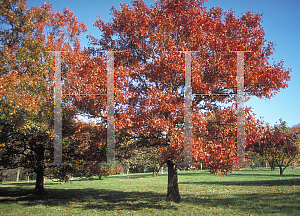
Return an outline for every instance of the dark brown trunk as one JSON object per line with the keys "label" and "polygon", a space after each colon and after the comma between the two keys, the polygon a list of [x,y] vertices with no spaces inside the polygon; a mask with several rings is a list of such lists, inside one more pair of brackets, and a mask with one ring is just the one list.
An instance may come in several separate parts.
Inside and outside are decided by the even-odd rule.
{"label": "dark brown trunk", "polygon": [[268,162],[272,172],[273,171],[275,170],[276,164],[274,160],[269,160]]}
{"label": "dark brown trunk", "polygon": [[44,192],[44,169],[42,168],[40,168],[36,170],[37,177],[36,178],[36,184],[35,191],[38,192]]}
{"label": "dark brown trunk", "polygon": [[43,145],[41,144],[37,144],[36,147],[35,152],[37,155],[37,165],[35,171],[37,175],[36,178],[36,184],[35,191],[40,193],[45,191],[44,188],[44,152],[45,150]]}
{"label": "dark brown trunk", "polygon": [[283,171],[282,167],[278,167],[280,168],[280,175],[282,175],[284,170]]}
{"label": "dark brown trunk", "polygon": [[177,167],[173,161],[169,160],[168,161],[167,163],[168,167],[168,184],[167,197],[167,201],[172,201],[178,203],[180,202],[180,195],[179,193],[178,182]]}

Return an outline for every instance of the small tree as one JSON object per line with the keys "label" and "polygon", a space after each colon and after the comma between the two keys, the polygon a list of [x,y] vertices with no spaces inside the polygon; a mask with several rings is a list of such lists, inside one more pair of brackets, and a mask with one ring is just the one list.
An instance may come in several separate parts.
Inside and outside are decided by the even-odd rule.
{"label": "small tree", "polygon": [[250,150],[248,152],[247,150],[247,155],[248,159],[252,162],[252,166],[251,164],[252,170],[255,167],[263,167],[265,164],[265,159],[257,153]]}
{"label": "small tree", "polygon": [[153,177],[157,177],[160,170],[164,163],[164,162],[158,153],[159,153],[159,149],[154,147],[150,147],[152,148],[140,148],[137,152],[137,153],[131,160],[132,167],[133,166],[140,166],[144,169],[146,169],[152,172],[153,172]]}
{"label": "small tree", "polygon": [[280,120],[280,124],[275,125],[274,130],[274,135],[276,138],[276,142],[278,143],[278,147],[276,159],[276,163],[278,166],[280,170],[280,175],[282,175],[284,170],[293,162],[298,160],[299,148],[298,144],[297,146],[298,139],[297,135],[294,131],[287,127],[287,123],[281,119]]}
{"label": "small tree", "polygon": [[278,166],[280,170],[280,175],[282,175],[284,170],[295,160],[296,160],[299,152],[299,148],[296,143],[297,139],[295,132],[288,128],[286,122],[280,119],[280,124],[275,124],[275,127],[266,126],[262,136],[259,141],[255,143],[252,147],[252,151],[256,152],[261,156],[268,161],[272,171],[275,169],[275,165],[279,165]]}

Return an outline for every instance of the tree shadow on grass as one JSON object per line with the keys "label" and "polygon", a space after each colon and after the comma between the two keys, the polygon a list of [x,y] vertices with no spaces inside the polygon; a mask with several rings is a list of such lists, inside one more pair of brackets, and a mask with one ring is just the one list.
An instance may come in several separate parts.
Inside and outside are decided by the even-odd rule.
{"label": "tree shadow on grass", "polygon": [[248,173],[229,173],[228,176],[253,176],[260,177],[264,176],[269,177],[298,177],[299,179],[300,175],[285,175],[287,174],[280,175],[279,172],[275,174],[274,172],[270,174],[266,174],[252,173],[254,174]]}
{"label": "tree shadow on grass", "polygon": [[204,181],[198,182],[194,181],[184,182],[179,182],[179,184],[187,184],[206,185],[204,184],[211,185],[225,185],[244,186],[285,186],[300,185],[300,179],[298,178],[294,178],[292,179],[274,180],[264,180],[246,181]]}
{"label": "tree shadow on grass", "polygon": [[[86,210],[96,209],[102,211],[127,210],[132,211],[146,209],[167,209],[178,210],[177,206],[172,205],[168,202],[162,202],[166,199],[166,194],[162,194],[149,191],[145,192],[131,191],[122,191],[90,188],[82,189],[47,189],[47,192],[43,194],[34,194],[31,188],[17,188],[17,191],[10,187],[0,187],[0,204],[6,204],[17,203],[24,206],[32,206],[43,205],[49,207],[54,207],[58,206],[65,207],[79,208]],[[299,212],[300,192],[288,193],[250,193],[244,194],[235,193],[227,194],[218,193],[206,195],[192,194],[181,193],[181,204],[191,204],[203,209],[215,207],[225,209],[238,210],[245,213],[257,215],[266,214],[272,214],[276,213],[288,215],[298,215]],[[217,182],[216,184],[231,183],[228,185],[236,185],[240,182]],[[254,184],[260,181],[244,181],[239,183],[245,184],[250,183]],[[209,184],[213,184],[216,182],[201,182],[202,185]],[[200,184],[197,182],[187,182],[187,184]]]}
{"label": "tree shadow on grass", "polygon": [[122,174],[112,176],[115,178],[124,179],[132,179],[147,178],[156,178],[154,177],[153,177],[153,173],[131,173],[133,174],[124,175]]}
{"label": "tree shadow on grass", "polygon": [[[233,173],[228,173],[228,176],[245,176],[243,175],[250,176],[257,176],[278,177],[300,177],[300,175],[294,174],[287,174],[279,175],[279,169],[277,173],[277,171],[273,171],[261,173],[254,172],[259,170],[252,170],[254,171],[248,170],[239,170],[237,171],[233,171]],[[208,175],[210,174],[216,176],[216,174],[211,173],[207,170],[202,170],[204,171],[182,171],[176,172],[179,174],[177,175],[192,176]],[[254,173],[251,173],[252,172]]]}
{"label": "tree shadow on grass", "polygon": [[[21,187],[19,188],[26,187],[32,187],[36,185],[36,183],[34,182],[26,183],[28,182],[16,182],[12,183],[6,182],[2,185],[5,187],[11,186],[14,187]],[[43,185],[56,185],[60,183],[59,181],[54,181],[48,180],[46,184]],[[0,189],[1,191],[1,187],[0,185]]]}
{"label": "tree shadow on grass", "polygon": [[199,172],[195,171],[197,172],[193,171],[181,171],[177,172],[178,174],[178,176],[190,176],[194,177],[199,176],[203,176],[209,174],[209,173],[208,171],[204,172],[204,171]]}
{"label": "tree shadow on grass", "polygon": [[13,182],[15,183],[10,182],[6,182],[0,186],[0,191],[2,187],[6,187],[10,186],[15,187],[22,187],[31,186],[35,186],[35,183],[31,182],[27,183],[28,182],[21,182],[23,183],[19,182]]}
{"label": "tree shadow on grass", "polygon": [[166,199],[166,195],[149,191],[145,192],[129,191],[121,191],[89,188],[85,189],[48,189],[44,194],[37,194],[33,193],[32,189],[24,189],[16,191],[12,191],[10,187],[5,188],[1,188],[0,197],[0,204],[3,203],[7,204],[16,203],[26,206],[44,205],[45,206],[67,206],[69,205],[75,208],[90,209],[115,210],[119,209],[126,210],[140,210],[144,208],[159,209],[172,209],[176,210],[178,208],[170,203],[161,201]]}
{"label": "tree shadow on grass", "polygon": [[[102,177],[103,179],[113,177],[115,179],[121,179],[119,180],[128,179],[134,179],[145,178],[149,178],[153,177],[153,174],[151,173],[134,173],[132,174],[118,174],[111,176],[106,177]],[[83,178],[77,177],[70,181],[99,181],[99,178],[97,177],[89,178],[81,177]],[[161,176],[160,174],[159,176]]]}
{"label": "tree shadow on grass", "polygon": [[[272,214],[277,213],[281,215],[299,215],[300,207],[299,203],[300,199],[299,197],[300,193],[296,192],[294,193],[276,193],[260,194],[256,193],[244,194],[230,194],[230,197],[220,194],[216,194],[201,196],[197,196],[189,194],[183,194],[182,203],[185,203],[195,205],[204,209],[208,207],[213,207],[217,208],[230,209],[236,212],[244,212],[248,215],[253,215]],[[294,198],[297,197],[297,200]]]}
{"label": "tree shadow on grass", "polygon": [[6,201],[4,200],[8,200],[8,197],[12,198],[9,200],[18,199],[19,196],[20,197],[26,196],[33,193],[33,189],[31,188],[25,188],[7,187],[1,187],[0,190],[0,203]]}

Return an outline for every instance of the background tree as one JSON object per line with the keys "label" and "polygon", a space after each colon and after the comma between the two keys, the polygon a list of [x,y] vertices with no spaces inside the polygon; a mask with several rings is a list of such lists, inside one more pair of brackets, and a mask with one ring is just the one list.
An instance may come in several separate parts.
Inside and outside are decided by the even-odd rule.
{"label": "background tree", "polygon": [[296,160],[299,153],[299,147],[296,143],[297,139],[295,132],[288,128],[286,123],[280,119],[280,123],[273,126],[275,127],[266,126],[261,139],[252,146],[252,151],[256,152],[267,160],[271,166],[271,170],[275,170],[275,165],[279,165],[278,166],[280,170],[280,175],[282,175],[284,170],[295,160]]}
{"label": "background tree", "polygon": [[[295,145],[298,146],[299,150],[300,148],[300,124],[298,124],[291,127],[291,128],[296,134],[296,138]],[[291,167],[293,168],[298,167],[299,161],[299,155],[298,153],[297,159]]]}
{"label": "background tree", "polygon": [[265,165],[265,159],[257,153],[250,150],[247,151],[248,157],[248,159],[251,164],[252,162],[252,166],[250,163],[250,165],[253,171],[254,166],[255,167],[264,167]]}
{"label": "background tree", "polygon": [[[23,167],[33,168],[37,174],[36,185],[35,191],[44,191],[43,183],[44,165],[46,159],[44,155],[52,144],[52,140],[53,135],[53,82],[54,74],[52,69],[54,66],[54,58],[51,51],[60,50],[80,50],[79,35],[88,29],[83,23],[79,23],[76,18],[70,10],[64,9],[63,13],[60,12],[54,13],[51,4],[46,3],[41,7],[27,8],[25,0],[4,0],[0,2],[0,22],[2,27],[0,31],[0,97],[0,142],[3,143],[1,153],[1,166],[13,168],[20,165],[19,160],[19,154],[23,154],[22,163]],[[75,113],[70,109],[69,113]]]}
{"label": "background tree", "polygon": [[291,165],[293,163],[297,162],[299,158],[299,153],[300,149],[299,142],[299,137],[297,133],[293,129],[288,127],[286,122],[281,119],[279,119],[279,124],[275,124],[274,128],[277,133],[276,134],[277,137],[276,142],[279,142],[280,148],[278,151],[278,155],[276,158],[276,162],[280,169],[280,175],[282,175],[287,166]]}
{"label": "background tree", "polygon": [[300,123],[298,124],[297,124],[291,127],[291,128],[294,132],[299,133],[300,131]]}
{"label": "background tree", "polygon": [[160,169],[163,167],[164,163],[164,162],[160,156],[159,155],[159,149],[154,147],[149,147],[151,148],[139,148],[137,151],[136,155],[133,156],[131,160],[131,163],[134,168],[137,167],[138,172],[142,172],[146,170],[149,171],[153,172],[153,177],[157,177]]}
{"label": "background tree", "polygon": [[71,164],[67,166],[56,166],[47,168],[48,176],[52,179],[59,179],[62,184],[68,181],[70,177],[77,177],[93,179],[93,176],[98,176],[101,181],[102,177],[119,173],[119,168],[115,166],[99,166],[98,163],[104,163],[106,160],[106,127],[101,123],[97,124],[97,123],[93,121],[85,122],[79,120],[67,118],[71,122],[63,122],[64,127],[63,128],[63,160]]}

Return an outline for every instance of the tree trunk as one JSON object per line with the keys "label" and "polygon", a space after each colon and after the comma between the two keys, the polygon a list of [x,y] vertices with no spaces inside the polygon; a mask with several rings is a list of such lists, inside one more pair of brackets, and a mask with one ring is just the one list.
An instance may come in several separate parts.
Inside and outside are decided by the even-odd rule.
{"label": "tree trunk", "polygon": [[127,162],[126,171],[127,176],[129,173],[129,162]]}
{"label": "tree trunk", "polygon": [[281,166],[279,167],[280,169],[280,175],[282,175],[284,170],[283,170]]}
{"label": "tree trunk", "polygon": [[38,192],[44,192],[44,183],[43,185],[44,179],[44,169],[42,168],[40,168],[36,170],[37,177],[36,178],[36,184],[35,191]]}
{"label": "tree trunk", "polygon": [[272,172],[273,170],[274,172],[276,165],[276,164],[274,160],[268,162]]}
{"label": "tree trunk", "polygon": [[153,177],[157,177],[158,175],[159,170],[154,169],[153,172]]}
{"label": "tree trunk", "polygon": [[153,177],[157,177],[160,170],[160,167],[155,166],[153,170]]}
{"label": "tree trunk", "polygon": [[271,165],[273,166],[269,166],[271,167],[271,171],[274,171],[275,169],[275,165]]}
{"label": "tree trunk", "polygon": [[36,184],[35,191],[40,193],[45,191],[44,188],[44,154],[45,150],[43,145],[41,144],[37,144],[39,145],[36,145],[35,153],[37,154],[37,163],[35,171],[37,175],[36,178]]}
{"label": "tree trunk", "polygon": [[170,160],[169,159],[167,163],[168,167],[168,184],[167,197],[167,201],[172,201],[178,203],[180,202],[180,196],[178,186],[178,182],[177,167],[173,161]]}

